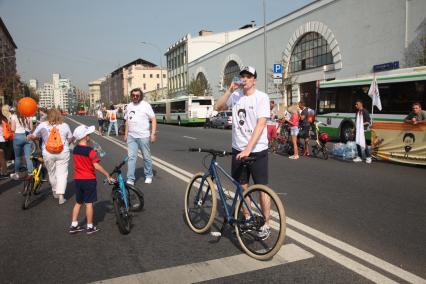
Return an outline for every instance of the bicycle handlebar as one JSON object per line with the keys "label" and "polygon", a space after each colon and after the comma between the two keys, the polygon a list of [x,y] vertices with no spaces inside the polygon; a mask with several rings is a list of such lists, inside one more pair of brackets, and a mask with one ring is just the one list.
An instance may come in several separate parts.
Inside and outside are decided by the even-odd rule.
{"label": "bicycle handlebar", "polygon": [[120,164],[118,164],[110,174],[110,176],[113,175],[113,174],[118,172],[121,168],[128,160],[128,156],[126,156]]}
{"label": "bicycle handlebar", "polygon": [[196,148],[189,148],[188,150],[191,152],[203,152],[213,154],[211,155],[222,157],[232,155],[232,152],[224,151],[226,150],[221,151],[212,149]]}

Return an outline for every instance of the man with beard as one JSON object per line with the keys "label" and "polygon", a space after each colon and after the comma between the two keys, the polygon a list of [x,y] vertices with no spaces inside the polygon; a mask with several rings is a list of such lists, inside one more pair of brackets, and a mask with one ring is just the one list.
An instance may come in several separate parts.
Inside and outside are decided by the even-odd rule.
{"label": "man with beard", "polygon": [[135,177],[135,171],[138,149],[142,150],[144,165],[145,183],[150,184],[153,178],[152,163],[150,148],[150,143],[154,143],[156,140],[156,132],[157,124],[155,115],[150,104],[144,101],[143,100],[143,91],[139,88],[135,88],[130,93],[132,101],[126,108],[125,121],[126,119],[124,140],[127,141],[128,149],[128,155],[129,159],[128,161],[127,184],[134,185]]}

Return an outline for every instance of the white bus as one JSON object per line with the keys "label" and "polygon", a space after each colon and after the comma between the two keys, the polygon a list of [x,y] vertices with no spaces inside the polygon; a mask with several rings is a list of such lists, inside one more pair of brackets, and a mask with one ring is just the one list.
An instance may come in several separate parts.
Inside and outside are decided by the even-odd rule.
{"label": "white bus", "polygon": [[[373,78],[373,73],[369,75],[345,80],[321,81],[319,89],[317,119],[328,125],[320,129],[325,132],[335,139],[340,139],[343,143],[352,137],[352,129],[355,124],[355,101],[360,98],[364,103],[364,107],[371,113],[372,100],[368,95],[368,91]],[[374,107],[373,121],[402,121],[408,114],[411,110],[412,103],[416,102],[420,102],[423,108],[426,108],[426,66],[421,67],[402,69],[376,73],[376,77],[379,89],[382,106],[382,112]],[[370,133],[367,133],[367,139],[370,139]]]}
{"label": "white bus", "polygon": [[202,97],[189,95],[190,96],[183,96],[175,98],[152,102],[151,105],[156,116],[157,122],[162,123],[177,124],[179,125],[204,124],[209,110],[213,110],[214,100],[211,96]]}

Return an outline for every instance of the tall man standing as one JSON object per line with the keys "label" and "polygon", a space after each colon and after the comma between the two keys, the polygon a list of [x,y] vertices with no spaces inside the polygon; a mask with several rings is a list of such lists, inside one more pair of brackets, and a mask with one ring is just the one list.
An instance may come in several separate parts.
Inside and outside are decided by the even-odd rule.
{"label": "tall man standing", "polygon": [[370,164],[372,161],[368,147],[366,143],[365,134],[367,130],[371,123],[371,119],[368,111],[364,108],[362,100],[357,99],[355,106],[357,110],[356,115],[356,123],[354,131],[356,131],[355,136],[358,155],[353,161],[356,162],[362,162],[362,150],[365,149],[366,163]]}
{"label": "tall man standing", "polygon": [[156,132],[157,124],[155,115],[150,104],[144,101],[143,100],[143,91],[139,88],[135,88],[130,93],[132,102],[127,106],[125,114],[125,133],[124,138],[128,146],[128,155],[129,159],[128,162],[127,183],[134,186],[135,176],[135,171],[138,149],[142,151],[144,162],[145,183],[149,184],[152,183],[153,174],[152,167],[152,162],[150,148],[150,143],[154,143],[156,140]]}
{"label": "tall man standing", "polygon": [[[243,68],[240,72],[240,79],[245,83],[241,84],[233,82],[223,95],[216,101],[215,110],[219,111],[231,108],[232,112],[233,125],[232,130],[232,177],[240,182],[244,190],[248,190],[249,180],[251,175],[255,184],[262,184],[266,185],[268,182],[268,144],[266,127],[266,121],[270,117],[269,98],[266,94],[256,89],[255,87],[257,75],[255,68],[249,66]],[[270,200],[266,195],[262,195],[261,200],[261,204],[262,208],[265,213],[265,219],[266,223],[259,233],[259,237],[266,239],[270,234],[269,222],[270,212]],[[256,157],[255,162],[246,168],[243,167],[241,160],[247,156]]]}

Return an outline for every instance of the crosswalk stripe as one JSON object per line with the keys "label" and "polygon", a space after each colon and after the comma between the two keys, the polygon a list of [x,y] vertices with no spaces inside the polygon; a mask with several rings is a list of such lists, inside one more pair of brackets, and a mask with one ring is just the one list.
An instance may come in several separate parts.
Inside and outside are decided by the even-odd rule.
{"label": "crosswalk stripe", "polygon": [[119,284],[134,283],[191,283],[216,279],[263,269],[270,268],[276,266],[290,263],[314,257],[312,254],[294,244],[288,244],[283,246],[279,253],[270,261],[258,261],[244,254],[206,261],[202,262],[162,269],[110,279],[100,281],[95,283]]}

